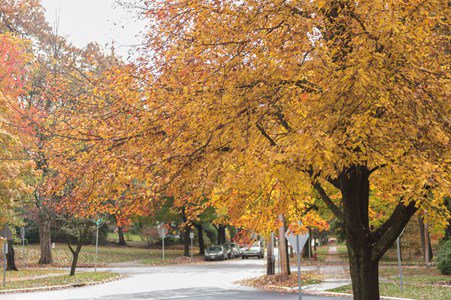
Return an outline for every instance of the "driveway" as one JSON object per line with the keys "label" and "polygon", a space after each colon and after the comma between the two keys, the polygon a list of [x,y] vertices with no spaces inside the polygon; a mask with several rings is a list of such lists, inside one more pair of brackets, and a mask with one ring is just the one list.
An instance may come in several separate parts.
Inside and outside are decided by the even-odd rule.
{"label": "driveway", "polygon": [[[241,286],[235,282],[244,279],[260,276],[265,273],[265,260],[259,259],[251,259],[245,260],[238,259],[224,262],[211,262],[203,264],[154,267],[106,268],[101,270],[109,270],[129,276],[124,279],[99,285],[61,290],[42,292],[18,294],[2,295],[0,299],[32,300],[69,299],[123,300],[136,299],[231,299],[298,299],[297,294],[285,294],[265,292],[260,292],[255,289]],[[302,300],[338,299],[342,298],[305,295]]]}

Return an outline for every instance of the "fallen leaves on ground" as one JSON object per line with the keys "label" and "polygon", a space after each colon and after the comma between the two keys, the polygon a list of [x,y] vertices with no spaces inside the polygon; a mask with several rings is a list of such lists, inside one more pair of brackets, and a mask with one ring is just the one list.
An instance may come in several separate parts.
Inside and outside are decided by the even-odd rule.
{"label": "fallen leaves on ground", "polygon": [[[271,275],[265,275],[260,277],[243,280],[238,283],[247,286],[253,287],[261,290],[270,291],[297,292],[298,282],[297,273],[293,273],[287,278],[281,274]],[[315,271],[311,271],[307,272],[301,272],[301,281],[302,285],[316,284],[322,282],[323,277]]]}

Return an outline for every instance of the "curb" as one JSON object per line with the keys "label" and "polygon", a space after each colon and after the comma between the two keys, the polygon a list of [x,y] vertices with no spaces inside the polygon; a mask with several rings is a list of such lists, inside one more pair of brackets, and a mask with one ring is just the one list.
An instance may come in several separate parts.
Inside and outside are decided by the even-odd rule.
{"label": "curb", "polygon": [[128,277],[124,275],[118,275],[101,281],[94,281],[82,283],[76,283],[65,285],[61,285],[41,287],[37,287],[18,289],[1,290],[0,295],[4,294],[23,293],[27,293],[43,291],[51,291],[72,288],[98,285],[110,282],[119,280]]}
{"label": "curb", "polygon": [[[319,291],[309,290],[302,290],[302,294],[306,294],[324,296],[329,296],[342,297],[353,298],[353,294],[334,292]],[[280,290],[278,291],[285,290],[286,292],[290,292],[292,293],[296,291],[297,293],[298,288],[293,288],[274,285],[268,285],[268,287],[276,288]],[[380,296],[380,300],[415,300],[411,298],[404,298],[385,296]]]}
{"label": "curb", "polygon": [[[302,293],[317,295],[329,296],[346,297],[352,298],[353,296],[353,294],[344,293],[330,292],[323,292],[317,291],[319,292],[310,291],[306,291]],[[411,298],[403,298],[384,296],[380,296],[380,300],[415,300]]]}

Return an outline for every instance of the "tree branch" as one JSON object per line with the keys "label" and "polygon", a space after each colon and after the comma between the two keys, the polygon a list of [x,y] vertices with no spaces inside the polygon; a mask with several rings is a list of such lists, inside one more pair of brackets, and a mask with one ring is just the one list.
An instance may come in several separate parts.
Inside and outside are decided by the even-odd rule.
{"label": "tree branch", "polygon": [[277,144],[275,142],[266,132],[259,124],[256,124],[256,126],[259,130],[262,135],[269,141],[271,146],[276,146]]}
{"label": "tree branch", "polygon": [[335,215],[338,218],[343,221],[344,217],[343,213],[339,207],[332,201],[325,191],[321,185],[317,180],[314,184],[313,182],[313,186],[317,192],[318,192],[321,197],[323,201]]}
{"label": "tree branch", "polygon": [[69,241],[67,243],[70,250],[72,254],[75,254],[75,251],[71,245]]}
{"label": "tree branch", "polygon": [[386,163],[381,165],[376,166],[369,170],[369,174],[371,174],[376,171],[380,169],[385,167],[386,166],[388,165]]}
{"label": "tree branch", "polygon": [[375,241],[372,252],[371,256],[373,260],[379,260],[387,250],[393,243],[398,237],[410,219],[415,213],[418,209],[415,205],[415,201],[412,201],[406,206],[400,201],[393,212],[389,219],[383,224],[374,232],[373,237]]}

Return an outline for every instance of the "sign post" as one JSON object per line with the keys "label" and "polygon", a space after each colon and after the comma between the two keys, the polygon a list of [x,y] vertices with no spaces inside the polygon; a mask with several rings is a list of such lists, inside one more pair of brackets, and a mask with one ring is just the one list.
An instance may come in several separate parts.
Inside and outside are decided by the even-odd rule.
{"label": "sign post", "polygon": [[[301,286],[301,267],[300,269],[301,263],[301,255],[300,250],[298,254],[297,252],[297,261],[298,275],[297,273],[298,280],[299,298],[300,300],[302,299]],[[300,247],[300,240],[299,235],[296,235],[296,247],[299,251]]]}
{"label": "sign post", "polygon": [[192,232],[190,232],[191,247],[191,260],[193,257],[193,247],[194,233]]}
{"label": "sign post", "polygon": [[25,236],[25,228],[23,225],[20,229],[20,233],[22,241],[22,251],[24,263],[25,263],[26,259],[25,254],[24,242]]}
{"label": "sign post", "polygon": [[[289,229],[285,232],[285,236],[290,244],[293,248],[297,255],[298,273],[298,280],[299,300],[303,299],[302,298],[301,287],[301,255],[302,249],[307,241],[309,237],[309,234],[307,233],[303,235],[296,234],[292,233],[290,229]],[[301,222],[300,225],[302,225]]]}
{"label": "sign post", "polygon": [[401,261],[401,255],[400,242],[400,238],[404,231],[405,230],[403,230],[396,240],[397,248],[398,266],[399,272],[400,284],[400,288],[401,294],[403,291],[403,277]]}
{"label": "sign post", "polygon": [[95,260],[95,271],[94,269],[95,273],[97,270],[98,252],[98,247],[99,233],[99,229],[102,224],[103,221],[104,220],[100,219],[96,221],[96,243]]}
{"label": "sign post", "polygon": [[165,259],[165,237],[167,234],[167,228],[163,225],[165,224],[160,224],[158,228],[158,233],[160,237],[162,240],[162,256],[163,262]]}

